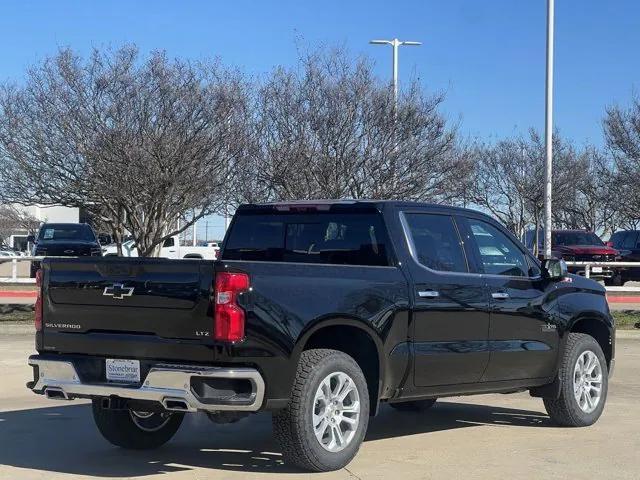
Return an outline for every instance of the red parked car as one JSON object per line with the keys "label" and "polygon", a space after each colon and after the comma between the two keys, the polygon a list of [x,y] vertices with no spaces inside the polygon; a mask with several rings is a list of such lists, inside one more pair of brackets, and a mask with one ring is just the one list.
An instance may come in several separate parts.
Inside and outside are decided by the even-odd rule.
{"label": "red parked car", "polygon": [[[568,262],[578,261],[583,262],[612,262],[619,259],[619,251],[607,245],[593,232],[584,230],[552,230],[552,255],[557,258],[561,258]],[[604,267],[590,267],[590,277],[595,279],[604,280],[606,285],[622,285],[620,269],[613,267],[602,266]],[[533,248],[535,231],[529,231],[526,235],[526,243],[529,250]],[[584,275],[586,269],[582,266],[568,266],[569,272],[577,274]],[[543,249],[542,242],[545,235],[541,232],[539,236],[539,252]]]}

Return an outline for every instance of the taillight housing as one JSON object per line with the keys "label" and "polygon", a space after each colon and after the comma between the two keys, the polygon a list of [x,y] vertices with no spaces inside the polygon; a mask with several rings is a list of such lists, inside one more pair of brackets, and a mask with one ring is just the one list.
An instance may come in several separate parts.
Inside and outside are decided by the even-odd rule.
{"label": "taillight housing", "polygon": [[214,292],[215,296],[214,309],[214,339],[219,341],[230,342],[236,342],[242,340],[245,335],[245,311],[237,304],[238,296],[250,288],[250,284],[248,275],[241,273],[220,272],[215,275],[215,285]]}
{"label": "taillight housing", "polygon": [[36,300],[34,308],[35,314],[35,321],[34,323],[36,331],[42,331],[43,315],[42,287],[43,273],[42,269],[38,269],[35,276],[36,284],[37,288],[38,288]]}

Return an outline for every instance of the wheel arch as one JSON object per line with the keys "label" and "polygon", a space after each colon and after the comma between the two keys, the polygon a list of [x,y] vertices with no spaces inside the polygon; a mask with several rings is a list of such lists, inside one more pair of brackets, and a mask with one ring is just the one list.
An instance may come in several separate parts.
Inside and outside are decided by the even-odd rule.
{"label": "wheel arch", "polygon": [[611,320],[603,317],[598,314],[591,313],[579,316],[573,320],[568,331],[571,333],[581,333],[589,335],[597,341],[601,348],[605,356],[607,363],[607,367],[610,368],[611,361],[614,355],[614,335],[613,324]]}
{"label": "wheel arch", "polygon": [[379,404],[380,394],[384,379],[385,371],[382,342],[374,330],[361,320],[357,319],[341,317],[332,317],[323,319],[315,323],[301,334],[294,350],[294,358],[298,361],[302,351],[314,348],[327,348],[341,351],[351,356],[357,362],[366,378],[369,392],[370,406],[370,415],[376,415]]}

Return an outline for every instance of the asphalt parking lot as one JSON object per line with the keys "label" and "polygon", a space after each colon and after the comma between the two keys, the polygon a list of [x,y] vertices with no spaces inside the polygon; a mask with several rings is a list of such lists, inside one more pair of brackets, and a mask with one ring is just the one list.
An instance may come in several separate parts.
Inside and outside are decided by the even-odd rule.
{"label": "asphalt parking lot", "polygon": [[531,398],[526,393],[452,398],[439,401],[431,411],[421,414],[401,413],[384,406],[379,416],[371,422],[367,438],[358,456],[345,470],[320,475],[300,473],[282,463],[279,446],[271,439],[270,414],[259,414],[232,425],[214,425],[203,415],[189,415],[175,439],[162,449],[149,452],[130,452],[114,448],[101,438],[94,426],[88,405],[78,402],[62,403],[46,400],[27,391],[24,385],[31,373],[25,359],[32,351],[33,339],[26,326],[3,325],[0,331],[0,374],[2,389],[0,396],[0,479],[45,479],[98,477],[109,478],[179,479],[310,478],[350,479],[415,478],[506,478],[637,479],[640,475],[640,447],[640,333],[622,331],[617,346],[617,367],[610,388],[608,403],[602,418],[595,426],[582,429],[557,428],[550,423],[540,400]]}

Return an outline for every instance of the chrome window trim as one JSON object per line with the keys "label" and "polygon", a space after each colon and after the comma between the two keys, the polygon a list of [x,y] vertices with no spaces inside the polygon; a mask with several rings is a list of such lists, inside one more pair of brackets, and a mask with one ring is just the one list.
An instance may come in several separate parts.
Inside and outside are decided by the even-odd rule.
{"label": "chrome window trim", "polygon": [[[421,263],[418,259],[417,252],[411,233],[406,216],[407,213],[439,215],[444,215],[449,216],[453,221],[453,215],[446,213],[416,212],[410,212],[400,211],[400,221],[407,246],[411,257],[420,267],[432,273],[440,275],[465,276],[473,275],[476,276],[481,276],[482,274],[469,271],[463,272],[436,270],[431,268]],[[454,227],[458,233],[463,251],[468,270],[469,268],[469,264],[464,247],[464,240],[460,237],[460,233],[454,220]]]}
{"label": "chrome window trim", "polygon": [[[453,219],[453,215],[445,212],[441,213],[435,213],[424,211],[414,211],[410,212],[400,211],[399,216],[403,232],[411,257],[418,266],[428,271],[437,275],[468,276],[472,276],[484,278],[495,278],[521,280],[536,281],[543,279],[542,274],[535,277],[523,276],[511,276],[492,274],[473,272],[457,272],[437,270],[433,269],[422,264],[417,258],[415,245],[413,241],[408,223],[406,219],[406,213],[428,214],[437,215],[447,215]],[[464,249],[464,240],[460,238],[461,244],[466,260],[466,252]],[[454,220],[454,225],[460,234],[457,225]],[[526,257],[527,253],[518,248]],[[457,215],[467,218],[471,218],[464,215]]]}
{"label": "chrome window trim", "polygon": [[345,264],[318,263],[310,262],[301,262],[279,261],[251,260],[225,259],[223,258],[218,261],[225,263],[249,263],[272,264],[281,264],[292,265],[311,266],[334,267],[348,267],[388,269],[397,269],[399,265],[367,265]]}

